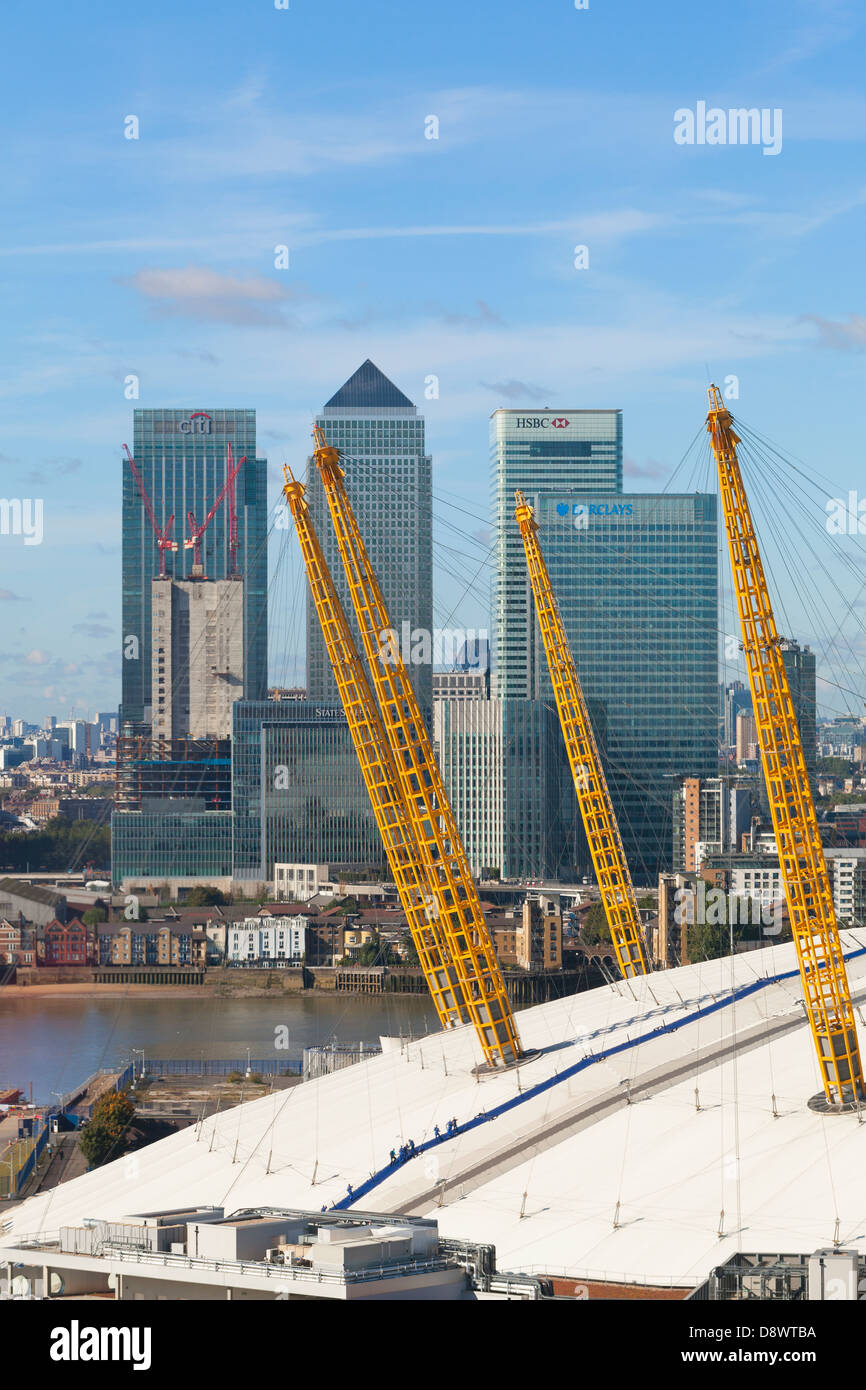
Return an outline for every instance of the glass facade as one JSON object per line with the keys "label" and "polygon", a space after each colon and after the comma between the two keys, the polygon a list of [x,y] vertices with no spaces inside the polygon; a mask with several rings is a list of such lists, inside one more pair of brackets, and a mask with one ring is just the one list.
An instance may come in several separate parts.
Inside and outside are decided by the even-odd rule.
{"label": "glass facade", "polygon": [[522,540],[514,520],[515,490],[520,489],[528,496],[581,489],[588,492],[619,493],[622,489],[622,418],[619,410],[501,410],[492,414],[490,432],[491,466],[491,511],[496,547],[491,599],[492,631],[492,656],[495,673],[495,693],[502,697],[528,698],[535,692],[534,648],[529,639],[532,599],[528,583]]}
{"label": "glass facade", "polygon": [[234,707],[233,762],[234,878],[265,883],[273,880],[275,863],[336,863],[361,867],[384,865],[384,852],[342,708],[333,704],[311,701],[237,702]]}
{"label": "glass facade", "polygon": [[[433,620],[432,577],[432,458],[425,453],[425,423],[414,405],[369,360],[334,395],[317,418],[328,443],[341,451],[347,491],[400,643],[411,649],[411,631],[418,629],[430,634]],[[354,633],[359,651],[363,651],[318,471],[310,461],[307,474],[307,502],[330,569]],[[338,703],[338,695],[314,605],[307,596],[307,687],[310,700]],[[409,666],[418,698],[429,722],[432,706],[432,664]]]}
{"label": "glass facade", "polygon": [[230,878],[232,873],[232,814],[227,811],[184,814],[160,812],[114,813],[111,820],[112,846],[112,880],[117,884],[129,879],[156,885],[164,880],[178,877],[203,878]]}
{"label": "glass facade", "polygon": [[553,702],[531,700],[447,699],[435,702],[435,735],[442,775],[474,874],[500,873],[504,878],[571,880],[580,870],[583,841],[565,748]]}
{"label": "glass facade", "polygon": [[[174,579],[190,578],[195,552],[182,544],[189,535],[188,514],[191,510],[199,524],[203,522],[226,480],[226,445],[231,444],[235,461],[247,457],[235,481],[238,543],[235,563],[244,580],[244,691],[246,698],[264,698],[267,687],[267,461],[256,457],[256,422],[254,410],[223,410],[137,409],[134,413],[133,455],[160,528],[174,515],[171,538],[180,543],[178,551],[166,553],[166,573]],[[129,464],[122,458],[123,538],[122,556],[123,610],[122,719],[147,723],[151,716],[151,581],[160,571],[155,537]],[[228,499],[223,500],[203,537],[201,551],[204,574],[211,579],[226,579],[231,572]]]}
{"label": "glass facade", "polygon": [[[675,779],[718,774],[717,715],[717,511],[715,495],[672,495],[571,492],[528,495],[536,512],[542,548],[594,726],[634,881],[653,882],[660,868],[669,866],[672,833],[671,812]],[[536,696],[548,700],[553,694],[533,609],[528,623]]]}

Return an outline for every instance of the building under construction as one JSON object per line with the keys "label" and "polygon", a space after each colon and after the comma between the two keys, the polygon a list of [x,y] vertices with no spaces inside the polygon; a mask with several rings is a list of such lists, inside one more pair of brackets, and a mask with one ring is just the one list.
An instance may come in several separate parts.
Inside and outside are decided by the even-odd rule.
{"label": "building under construction", "polygon": [[137,812],[148,809],[148,803],[191,800],[203,803],[203,809],[226,811],[231,810],[231,741],[228,737],[217,739],[198,739],[182,737],[168,739],[155,737],[149,730],[126,723],[118,740],[117,810],[122,813]]}

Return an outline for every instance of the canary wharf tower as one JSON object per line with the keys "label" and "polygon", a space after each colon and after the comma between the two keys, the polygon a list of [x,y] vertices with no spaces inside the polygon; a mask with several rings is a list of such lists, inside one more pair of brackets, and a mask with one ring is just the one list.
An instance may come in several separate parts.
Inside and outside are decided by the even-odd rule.
{"label": "canary wharf tower", "polygon": [[[151,717],[152,636],[152,581],[163,571],[170,579],[185,580],[193,577],[196,551],[190,543],[190,511],[200,527],[204,523],[226,482],[227,446],[231,445],[235,464],[245,459],[234,481],[235,545],[233,541],[229,498],[225,495],[200,538],[199,553],[203,575],[211,580],[226,580],[236,571],[244,582],[244,693],[247,699],[264,699],[267,686],[267,517],[266,460],[256,457],[256,419],[254,409],[138,409],[134,411],[133,468],[124,457],[122,461],[122,586],[123,641],[121,721],[149,722]],[[160,548],[158,531],[169,544]],[[166,535],[167,522],[173,517],[170,533]]]}
{"label": "canary wharf tower", "polygon": [[[425,423],[414,404],[368,359],[327,402],[315,422],[322,427],[328,444],[340,449],[347,490],[374,570],[378,578],[398,640],[415,632],[432,633],[432,461],[425,448]],[[314,463],[309,461],[307,497],[315,525],[359,650],[363,650],[320,478]],[[307,596],[307,696],[312,701],[340,703],[314,604]],[[404,650],[415,691],[429,724],[432,710],[432,663],[413,664]]]}

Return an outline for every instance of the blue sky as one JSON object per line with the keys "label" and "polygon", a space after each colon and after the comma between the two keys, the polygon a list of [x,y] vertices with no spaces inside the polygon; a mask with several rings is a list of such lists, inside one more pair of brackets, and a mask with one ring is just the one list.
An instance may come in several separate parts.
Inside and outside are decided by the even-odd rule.
{"label": "blue sky", "polygon": [[[0,535],[0,711],[30,718],[111,708],[119,696],[121,443],[132,435],[124,378],[139,376],[141,406],[255,406],[276,496],[280,463],[306,457],[312,413],[368,355],[425,409],[437,492],[466,500],[465,528],[482,536],[487,509],[488,416],[500,404],[623,408],[628,489],[660,489],[701,423],[707,377],[739,376],[741,417],[847,489],[863,480],[860,414],[866,337],[862,266],[866,196],[863,10],[846,0],[733,3],[717,8],[595,0],[582,12],[569,0],[397,3],[390,0],[292,0],[285,11],[264,0],[78,5],[8,1],[4,8],[2,285],[0,496],[44,498],[44,543]],[[673,112],[697,104],[783,109],[783,148],[775,157],[754,146],[677,146]],[[272,678],[287,678],[300,630],[285,582],[272,621]],[[436,611],[470,625],[484,622],[484,570],[473,591],[442,575]],[[484,551],[466,541],[466,574],[475,573]],[[424,402],[424,379],[439,376],[440,399]],[[589,246],[589,270],[573,268],[577,243]],[[290,269],[275,269],[274,247],[290,247]],[[438,116],[439,140],[424,139],[427,116]],[[124,139],[126,116],[138,117],[139,139]]]}

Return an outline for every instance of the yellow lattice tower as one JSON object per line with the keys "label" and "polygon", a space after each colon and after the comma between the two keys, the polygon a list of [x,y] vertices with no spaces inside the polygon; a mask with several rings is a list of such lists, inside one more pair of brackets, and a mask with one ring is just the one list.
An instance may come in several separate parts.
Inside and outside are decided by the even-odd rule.
{"label": "yellow lattice tower", "polygon": [[519,490],[516,496],[516,517],[522,536],[539,625],[581,815],[604,908],[622,974],[627,978],[648,974],[647,953],[635,895],[587,707],[540,545],[533,509]]}
{"label": "yellow lattice tower", "polygon": [[514,1018],[461,839],[412,684],[393,638],[390,618],[346,492],[338,450],[327,445],[320,427],[315,428],[315,453],[386,734],[393,753],[400,783],[429,888],[436,902],[438,924],[465,989],[466,1004],[488,1065],[495,1068],[511,1065],[522,1057]]}
{"label": "yellow lattice tower", "polygon": [[310,588],[350,732],[386,854],[428,986],[443,1028],[470,1021],[457,969],[451,961],[448,946],[435,918],[435,902],[428,890],[388,741],[341,603],[311,518],[303,487],[286,467],[284,492],[293,515]]}
{"label": "yellow lattice tower", "polygon": [[849,987],[823,849],[796,716],[736,448],[740,441],[717,387],[710,386],[707,426],[716,460],[743,645],[748,670],[755,717],[792,934],[796,947],[805,1003],[819,1063],[827,1105],[859,1104],[863,1094],[862,1068]]}

